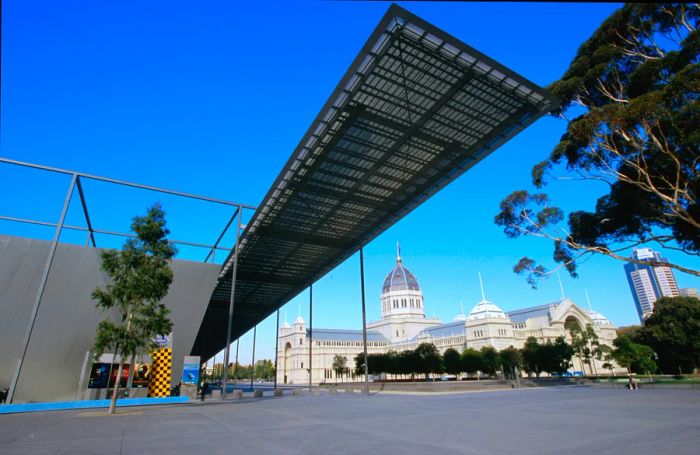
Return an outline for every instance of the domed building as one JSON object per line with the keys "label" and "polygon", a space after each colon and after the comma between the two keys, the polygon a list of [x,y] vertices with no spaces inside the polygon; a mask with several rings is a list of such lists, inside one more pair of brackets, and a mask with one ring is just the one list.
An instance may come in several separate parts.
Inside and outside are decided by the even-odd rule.
{"label": "domed building", "polygon": [[415,316],[424,317],[423,298],[422,292],[415,277],[409,269],[403,266],[401,257],[397,256],[396,263],[396,267],[389,272],[384,281],[381,293],[382,313],[382,318],[393,317]]}
{"label": "domed building", "polygon": [[479,274],[482,295],[482,299],[471,311],[466,320],[466,339],[470,346],[476,349],[480,349],[486,346],[491,346],[499,350],[504,349],[512,345],[513,335],[512,323],[510,319],[504,311],[496,305],[486,299],[481,274]]}
{"label": "domed building", "polygon": [[[422,342],[432,343],[442,352],[449,348],[461,351],[467,348],[479,349],[488,346],[501,350],[512,346],[518,348],[523,346],[528,337],[534,337],[541,343],[554,340],[561,335],[570,340],[569,330],[575,326],[583,328],[590,324],[596,332],[601,344],[611,345],[616,336],[616,327],[604,316],[591,308],[587,311],[565,297],[556,302],[507,312],[486,298],[480,274],[481,298],[466,316],[463,307],[452,322],[443,324],[439,319],[426,317],[424,296],[417,278],[405,265],[397,248],[396,263],[384,279],[380,295],[381,319],[367,324],[367,350],[369,354],[415,349]],[[278,383],[308,384],[310,371],[313,384],[354,378],[354,358],[363,351],[363,330],[308,328],[300,314],[292,325],[285,321],[280,327],[278,349]],[[339,378],[333,368],[333,361],[336,356],[345,357],[348,370]],[[588,374],[591,366],[575,364],[574,372],[583,369]],[[603,371],[602,361],[594,360],[597,371]],[[311,370],[309,366],[309,350],[312,346]]]}
{"label": "domed building", "polygon": [[423,293],[414,274],[408,268],[404,266],[400,254],[400,249],[397,245],[396,266],[388,273],[383,283],[380,299],[382,319],[368,324],[366,328],[375,330],[393,343],[407,341],[416,336],[423,330],[432,326],[442,324],[439,319],[425,317]]}

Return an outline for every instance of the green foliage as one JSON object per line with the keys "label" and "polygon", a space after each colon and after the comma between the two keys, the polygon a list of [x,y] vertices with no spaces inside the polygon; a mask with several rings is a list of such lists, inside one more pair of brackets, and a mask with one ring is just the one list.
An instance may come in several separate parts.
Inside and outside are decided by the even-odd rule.
{"label": "green foliage", "polygon": [[444,370],[446,373],[456,375],[462,372],[462,367],[461,356],[459,352],[452,348],[448,348],[443,355],[443,360]]}
{"label": "green foliage", "polygon": [[441,369],[441,361],[442,361],[440,353],[433,343],[422,343],[414,350],[417,361],[417,366],[416,373],[423,373],[427,379],[429,373],[439,373]]}
{"label": "green foliage", "polygon": [[[413,350],[406,350],[399,353],[392,351],[381,354],[372,354],[368,355],[368,373],[376,375],[383,373],[402,375],[425,374],[426,376],[430,373],[437,373],[441,371],[442,362],[442,358],[436,347],[430,343],[423,343]],[[358,354],[355,358],[355,373],[358,375],[364,375],[364,354]]]}
{"label": "green foliage", "polygon": [[591,367],[593,365],[591,361],[594,356],[600,356],[599,352],[600,344],[598,340],[598,336],[593,328],[591,324],[587,324],[585,329],[581,330],[578,326],[574,326],[570,331],[572,341],[571,346],[581,362],[587,364]]}
{"label": "green foliage", "polygon": [[691,372],[696,368],[700,367],[700,300],[693,297],[677,297],[671,298],[665,297],[656,301],[653,313],[645,322],[645,324],[636,335],[635,340],[650,346],[659,357],[662,370],[676,373],[679,367],[686,371]]}
{"label": "green foliage", "polygon": [[254,378],[267,380],[271,380],[274,376],[275,370],[272,360],[268,359],[263,359],[256,361],[254,371]]}
{"label": "green foliage", "polygon": [[499,363],[507,377],[513,379],[517,376],[517,369],[520,369],[523,362],[523,359],[520,350],[511,346],[498,352],[498,357]]}
{"label": "green foliage", "polygon": [[538,377],[547,363],[546,354],[544,347],[540,345],[535,337],[528,337],[521,351],[523,360],[523,365],[528,374],[534,373]]}
{"label": "green foliage", "polygon": [[[548,87],[562,102],[558,113],[577,115],[568,122],[567,130],[546,160],[536,165],[532,171],[533,184],[540,189],[547,183],[547,176],[564,166],[575,178],[607,182],[610,191],[599,199],[593,211],[577,210],[567,216],[543,193],[531,193],[525,190],[516,191],[504,199],[495,220],[508,237],[534,235],[551,240],[554,246],[553,260],[575,277],[579,262],[592,254],[602,254],[621,260],[630,261],[620,250],[649,242],[676,247],[690,255],[700,255],[700,204],[697,197],[700,184],[700,84],[700,33],[697,29],[700,21],[700,7],[679,3],[627,4],[613,13],[580,48],[563,77]],[[513,269],[517,273],[527,275],[528,282],[534,287],[540,279],[549,275],[549,270],[532,259],[524,256]],[[671,267],[700,277],[700,271],[673,262]],[[562,229],[561,222],[567,219],[569,229]]]}
{"label": "green foliage", "polygon": [[500,365],[499,355],[495,348],[488,346],[481,348],[480,352],[481,356],[481,371],[489,375],[490,376],[494,376],[499,369]]}
{"label": "green foliage", "polygon": [[355,366],[354,371],[355,375],[362,376],[365,374],[364,365],[365,364],[364,359],[364,355],[365,354],[361,353],[355,356],[354,360]]}
{"label": "green foliage", "polygon": [[656,363],[654,359],[654,351],[648,346],[632,342],[627,336],[623,335],[617,337],[613,342],[615,348],[612,353],[613,359],[621,366],[635,373],[653,373],[656,369]]}
{"label": "green foliage", "polygon": [[332,368],[336,375],[336,377],[340,377],[345,374],[346,374],[348,369],[347,364],[347,357],[336,354],[333,359]]}
{"label": "green foliage", "polygon": [[122,251],[108,250],[102,252],[102,270],[108,275],[110,283],[93,291],[92,296],[97,302],[97,307],[110,312],[107,317],[99,323],[93,350],[97,358],[107,350],[120,354],[122,359],[135,354],[139,350],[153,345],[152,339],[159,335],[168,335],[172,329],[172,324],[168,318],[169,310],[161,301],[167,293],[173,277],[169,264],[176,251],[165,237],[170,233],[166,226],[164,210],[157,204],[148,209],[146,217],[135,216],[130,227],[137,237],[126,241]]}
{"label": "green foliage", "polygon": [[628,336],[631,340],[636,340],[638,333],[641,328],[641,325],[630,325],[628,326],[621,326],[616,329],[617,336],[624,335]]}
{"label": "green foliage", "polygon": [[540,367],[541,371],[545,371],[551,374],[561,374],[567,371],[571,366],[570,360],[574,354],[574,350],[572,346],[568,344],[563,336],[560,336],[555,339],[554,343],[548,340],[545,344],[541,345],[541,359],[542,364]]}
{"label": "green foliage", "polygon": [[462,370],[463,371],[469,374],[473,374],[479,371],[483,370],[482,356],[481,352],[472,348],[468,348],[463,351],[461,358]]}

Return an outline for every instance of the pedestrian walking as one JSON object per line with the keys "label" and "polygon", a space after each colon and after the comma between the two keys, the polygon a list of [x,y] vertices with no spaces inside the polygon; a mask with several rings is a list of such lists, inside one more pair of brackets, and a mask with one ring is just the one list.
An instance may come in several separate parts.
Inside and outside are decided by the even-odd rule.
{"label": "pedestrian walking", "polygon": [[201,402],[204,402],[206,393],[208,392],[208,383],[205,379],[205,381],[203,381],[201,389]]}

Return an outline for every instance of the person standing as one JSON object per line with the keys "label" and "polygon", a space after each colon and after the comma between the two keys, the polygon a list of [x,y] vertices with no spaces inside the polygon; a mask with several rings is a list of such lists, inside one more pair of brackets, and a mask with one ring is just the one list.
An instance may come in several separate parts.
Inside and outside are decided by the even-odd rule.
{"label": "person standing", "polygon": [[636,380],[632,374],[630,374],[629,377],[628,386],[630,390],[638,390],[638,386]]}

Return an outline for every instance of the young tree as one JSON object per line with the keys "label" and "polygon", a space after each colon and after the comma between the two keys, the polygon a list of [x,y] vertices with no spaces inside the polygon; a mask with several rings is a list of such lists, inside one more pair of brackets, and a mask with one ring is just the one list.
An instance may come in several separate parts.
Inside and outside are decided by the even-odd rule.
{"label": "young tree", "polygon": [[649,346],[658,354],[661,366],[664,371],[677,371],[679,367],[690,372],[700,367],[700,300],[693,297],[664,297],[656,301],[652,315],[647,319],[634,340]]}
{"label": "young tree", "polygon": [[574,350],[571,345],[568,344],[563,336],[561,336],[556,338],[554,343],[548,340],[542,347],[543,352],[542,359],[543,363],[542,370],[552,374],[562,374],[566,372],[571,365],[570,360],[574,354]]}
{"label": "young tree", "polygon": [[452,348],[448,348],[443,355],[444,371],[449,374],[457,375],[463,371],[462,366],[461,357],[458,351]]}
{"label": "young tree", "polygon": [[360,376],[364,376],[364,355],[365,354],[361,353],[356,355],[354,359],[355,363],[355,367],[354,371],[355,375]]}
{"label": "young tree", "polygon": [[499,355],[495,348],[489,346],[485,346],[480,349],[482,364],[480,370],[492,377],[495,375],[500,366],[499,359]]}
{"label": "young tree", "polygon": [[613,349],[606,345],[600,345],[599,349],[597,352],[599,356],[599,360],[603,360],[604,362],[602,366],[605,368],[609,369],[612,376],[615,376],[614,367],[613,361],[614,361],[613,353]]}
{"label": "young tree", "polygon": [[523,360],[523,364],[530,378],[534,372],[538,378],[539,376],[539,368],[541,368],[540,357],[542,350],[536,338],[531,336],[527,338],[521,352]]}
{"label": "young tree", "polygon": [[498,355],[499,363],[508,378],[515,379],[517,374],[516,369],[519,369],[522,363],[522,357],[520,351],[512,346],[500,351]]}
{"label": "young tree", "polygon": [[656,364],[654,358],[654,351],[648,346],[632,342],[628,337],[623,335],[618,337],[613,341],[614,349],[612,355],[616,362],[621,366],[627,368],[629,372],[644,373],[649,373],[656,370]]}
{"label": "young tree", "polygon": [[478,372],[484,370],[482,358],[482,353],[472,348],[468,348],[463,351],[461,359],[462,365],[462,370],[469,374],[474,374]]}
{"label": "young tree", "polygon": [[419,364],[420,362],[416,354],[415,350],[405,350],[398,354],[397,358],[398,370],[399,374],[407,375],[411,374],[411,378],[413,381],[413,374],[420,370]]}
{"label": "young tree", "polygon": [[599,345],[598,336],[591,324],[587,324],[585,329],[581,330],[577,325],[570,330],[572,341],[571,345],[579,359],[579,361],[585,374],[585,370],[584,366],[588,365],[592,374],[595,370],[595,365],[592,361],[595,357],[597,349]]}
{"label": "young tree", "polygon": [[[110,312],[107,317],[98,324],[94,350],[96,358],[108,350],[120,356],[117,378],[121,378],[124,360],[147,347],[155,347],[153,340],[156,336],[169,334],[173,326],[168,317],[169,309],[160,301],[166,296],[173,277],[169,264],[176,250],[166,239],[170,231],[166,228],[165,213],[158,203],[149,208],[146,217],[135,216],[132,221],[131,229],[137,236],[126,241],[121,251],[111,250],[103,251],[101,255],[102,269],[110,277],[110,283],[93,291],[92,296],[97,302],[97,307]],[[119,379],[115,385],[108,413],[114,413],[119,387]]]}
{"label": "young tree", "polygon": [[[575,277],[578,263],[597,253],[628,262],[638,262],[625,250],[650,243],[678,250],[692,257],[700,256],[700,207],[698,191],[700,187],[700,110],[697,103],[700,72],[697,62],[700,46],[697,29],[700,18],[700,9],[697,4],[669,3],[626,4],[614,12],[582,46],[563,77],[548,88],[561,99],[560,115],[565,118],[569,112],[577,116],[568,122],[568,129],[549,157],[532,169],[533,184],[539,189],[546,184],[546,178],[563,162],[571,175],[565,179],[598,181],[607,184],[608,192],[598,200],[594,211],[574,211],[568,215],[568,230],[559,226],[566,216],[562,210],[554,206],[546,194],[532,194],[525,190],[516,191],[503,200],[495,222],[502,227],[509,238],[531,235],[552,240],[554,248],[554,261]],[[526,273],[531,286],[551,272],[531,258],[523,257],[514,268],[515,273]],[[700,270],[677,263],[648,263],[643,264],[668,266],[699,277]]]}
{"label": "young tree", "polygon": [[343,381],[343,376],[347,368],[347,357],[336,354],[333,359],[332,367],[336,375],[336,378],[340,376]]}
{"label": "young tree", "polygon": [[418,365],[418,369],[413,371],[425,374],[425,379],[428,379],[430,373],[440,372],[441,362],[441,355],[433,343],[422,343],[414,350]]}
{"label": "young tree", "polygon": [[597,368],[595,362],[596,359],[600,360],[602,355],[600,350],[600,346],[599,337],[592,325],[593,324],[587,324],[585,329],[586,337],[588,342],[588,346],[590,354],[587,357],[587,362],[591,368],[593,373],[596,376],[598,376]]}

